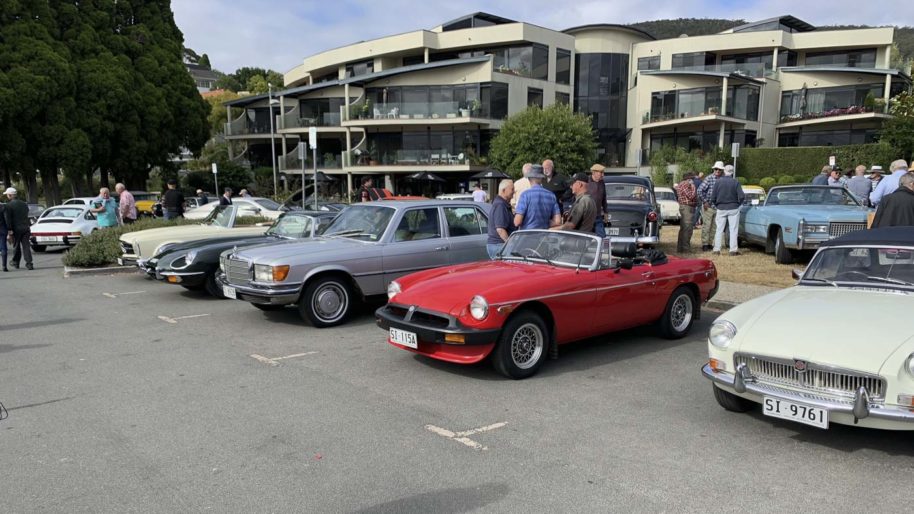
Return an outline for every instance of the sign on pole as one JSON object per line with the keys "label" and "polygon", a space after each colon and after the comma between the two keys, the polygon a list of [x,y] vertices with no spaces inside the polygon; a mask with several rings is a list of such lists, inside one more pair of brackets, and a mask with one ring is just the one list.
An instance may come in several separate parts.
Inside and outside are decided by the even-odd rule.
{"label": "sign on pole", "polygon": [[739,156],[740,150],[740,144],[738,143],[732,143],[731,150],[731,157],[736,158]]}
{"label": "sign on pole", "polygon": [[317,128],[313,126],[309,128],[309,145],[311,149],[317,149]]}
{"label": "sign on pole", "polygon": [[212,165],[212,172],[214,175],[218,174],[218,172],[217,163],[213,162]]}
{"label": "sign on pole", "polygon": [[836,156],[832,155],[833,156],[829,156],[829,166],[831,167],[835,167],[836,163]]}
{"label": "sign on pole", "polygon": [[217,196],[219,195],[218,178],[218,172],[217,163],[213,162],[212,165],[212,171],[214,175],[214,187],[215,191],[214,192]]}

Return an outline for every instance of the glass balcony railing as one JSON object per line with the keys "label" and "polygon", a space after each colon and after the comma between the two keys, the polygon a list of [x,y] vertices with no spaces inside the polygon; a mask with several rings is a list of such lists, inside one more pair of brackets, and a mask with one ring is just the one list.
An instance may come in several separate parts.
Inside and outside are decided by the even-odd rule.
{"label": "glass balcony railing", "polygon": [[706,105],[684,106],[681,108],[686,109],[679,112],[645,112],[642,118],[642,123],[650,123],[692,118],[701,116],[716,115],[720,115],[720,103],[713,105]]}
{"label": "glass balcony railing", "polygon": [[355,105],[350,119],[388,120],[429,119],[454,119],[466,117],[487,117],[479,105],[470,104],[453,101],[440,101],[438,102],[391,102],[370,107],[367,112],[360,105]]}
{"label": "glass balcony railing", "polygon": [[774,74],[773,70],[767,69],[764,63],[745,63],[741,64],[700,65],[675,68],[674,71],[694,71],[707,72],[730,73],[741,75],[753,78],[760,78]]}
{"label": "glass balcony railing", "polygon": [[452,153],[447,150],[412,150],[402,149],[390,152],[386,152],[377,160],[365,154],[358,155],[352,154],[352,165],[357,166],[382,165],[405,166],[448,166],[474,164],[465,153]]}
{"label": "glass balcony railing", "polygon": [[[330,169],[341,169],[343,166],[343,157],[342,153],[326,153],[317,155],[317,166],[319,170]],[[281,170],[302,170],[302,162],[298,154],[298,148],[296,147],[290,152],[278,158]],[[310,149],[304,164],[305,171],[314,169],[314,163]]]}
{"label": "glass balcony railing", "polygon": [[310,114],[308,113],[301,115],[296,111],[285,115],[284,120],[284,126],[286,129],[299,128],[320,127],[337,127],[341,125],[341,114],[338,112],[329,112]]}
{"label": "glass balcony railing", "polygon": [[873,107],[857,106],[847,106],[849,107],[827,109],[814,112],[804,112],[781,115],[780,119],[780,123],[787,123],[791,122],[840,116],[878,112],[883,112],[882,109],[878,109]]}

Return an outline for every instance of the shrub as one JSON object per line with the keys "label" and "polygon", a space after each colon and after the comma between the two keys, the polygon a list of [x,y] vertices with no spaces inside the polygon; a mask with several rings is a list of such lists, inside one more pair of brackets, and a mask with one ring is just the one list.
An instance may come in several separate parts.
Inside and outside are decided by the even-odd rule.
{"label": "shrub", "polygon": [[741,149],[738,165],[738,172],[756,184],[764,177],[777,177],[788,174],[797,176],[802,175],[801,183],[808,183],[828,162],[829,156],[834,155],[838,165],[845,169],[853,169],[857,164],[882,165],[885,170],[891,161],[898,158],[896,151],[886,144],[863,144],[857,145],[817,147],[751,148]]}
{"label": "shrub", "polygon": [[806,183],[810,183],[813,177],[812,176],[808,176],[804,174],[800,174],[794,176],[795,183],[800,184]]}
{"label": "shrub", "polygon": [[795,181],[793,177],[788,175],[782,175],[777,178],[777,184],[780,185],[791,185],[795,183]]}
{"label": "shrub", "polygon": [[765,189],[767,191],[777,183],[776,179],[772,177],[764,177],[759,181],[759,185]]}
{"label": "shrub", "polygon": [[740,185],[746,185],[748,182],[746,178],[744,177],[740,176],[738,177],[737,178],[737,182],[738,181]]}

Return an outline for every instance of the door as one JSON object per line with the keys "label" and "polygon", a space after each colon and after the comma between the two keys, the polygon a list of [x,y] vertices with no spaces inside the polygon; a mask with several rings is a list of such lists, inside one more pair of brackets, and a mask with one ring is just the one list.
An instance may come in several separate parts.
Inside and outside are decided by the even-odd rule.
{"label": "door", "polygon": [[438,207],[424,207],[404,210],[398,213],[400,217],[393,235],[389,242],[384,245],[382,251],[382,264],[384,272],[385,285],[399,277],[420,270],[444,266],[448,264],[448,241],[443,236]]}
{"label": "door", "polygon": [[485,214],[479,209],[473,206],[456,206],[454,207],[443,207],[444,219],[447,230],[448,253],[450,265],[489,259],[485,248],[488,235],[488,221]]}
{"label": "door", "polygon": [[648,265],[636,265],[631,270],[619,269],[606,269],[595,272],[596,298],[597,310],[603,314],[594,315],[597,325],[595,329],[598,334],[621,330],[645,324],[656,319],[655,313],[661,294],[656,285],[656,272]]}

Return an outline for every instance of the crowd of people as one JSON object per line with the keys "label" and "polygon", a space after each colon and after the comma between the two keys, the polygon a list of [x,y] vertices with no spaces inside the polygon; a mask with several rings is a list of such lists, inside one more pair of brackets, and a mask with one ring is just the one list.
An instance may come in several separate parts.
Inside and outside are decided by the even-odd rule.
{"label": "crowd of people", "polygon": [[722,246],[728,244],[730,256],[740,256],[737,235],[740,211],[745,195],[739,182],[734,178],[734,167],[717,160],[712,167],[711,173],[705,178],[702,173],[687,172],[683,174],[683,179],[674,187],[680,207],[680,230],[677,242],[677,252],[682,253],[691,251],[691,241],[695,226],[700,221],[702,227],[701,234],[701,251],[711,251],[718,256],[721,252]]}

